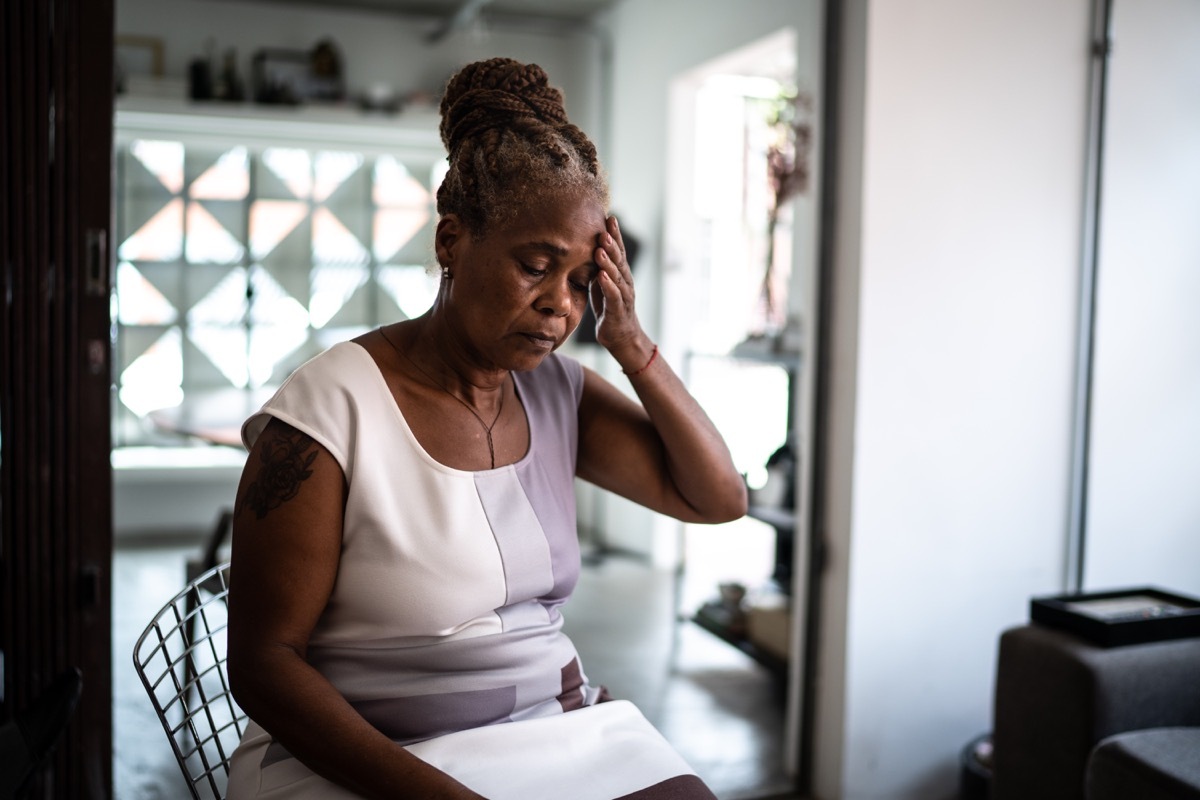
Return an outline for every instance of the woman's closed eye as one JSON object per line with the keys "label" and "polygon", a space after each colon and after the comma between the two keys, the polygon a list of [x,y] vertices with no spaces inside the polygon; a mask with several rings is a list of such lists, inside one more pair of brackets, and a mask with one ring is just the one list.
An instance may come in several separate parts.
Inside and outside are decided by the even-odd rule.
{"label": "woman's closed eye", "polygon": [[535,266],[521,262],[520,265],[523,270],[532,277],[539,278],[544,277],[548,271],[547,269]]}
{"label": "woman's closed eye", "polygon": [[[587,276],[575,277],[568,278],[569,285],[573,291],[583,294],[587,294],[590,290],[592,279],[592,274],[590,271]],[[541,279],[547,276],[550,270],[542,267],[533,265],[523,262],[519,262],[521,268],[526,274],[535,279]]]}

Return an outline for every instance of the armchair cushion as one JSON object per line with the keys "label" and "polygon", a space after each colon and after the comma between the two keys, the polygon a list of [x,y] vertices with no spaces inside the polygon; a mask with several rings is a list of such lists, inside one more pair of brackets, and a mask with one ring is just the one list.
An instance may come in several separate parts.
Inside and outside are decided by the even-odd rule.
{"label": "armchair cushion", "polygon": [[1104,739],[1093,751],[1088,764],[1086,778],[1086,795],[1089,800],[1126,800],[1131,797],[1140,800],[1200,800],[1200,727],[1151,729],[1118,734]]}

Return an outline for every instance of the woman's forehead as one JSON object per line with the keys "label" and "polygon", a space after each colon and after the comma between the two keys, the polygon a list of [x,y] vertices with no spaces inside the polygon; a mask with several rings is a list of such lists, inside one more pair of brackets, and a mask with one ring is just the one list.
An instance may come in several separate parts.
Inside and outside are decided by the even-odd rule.
{"label": "woman's forehead", "polygon": [[594,198],[584,194],[559,192],[539,196],[531,199],[520,208],[508,224],[500,226],[496,232],[507,238],[552,242],[558,241],[569,246],[572,241],[581,237],[586,239],[589,244],[594,244],[596,236],[604,231],[606,226],[606,215],[604,206]]}

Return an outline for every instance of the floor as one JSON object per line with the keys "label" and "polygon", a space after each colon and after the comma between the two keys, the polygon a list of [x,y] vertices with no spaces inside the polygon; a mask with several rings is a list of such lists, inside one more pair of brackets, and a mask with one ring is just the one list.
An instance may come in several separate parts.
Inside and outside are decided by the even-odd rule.
{"label": "floor", "polygon": [[[746,656],[689,622],[676,622],[677,586],[672,576],[623,555],[588,558],[576,593],[566,608],[567,629],[580,652],[590,681],[606,685],[614,696],[633,700],[714,790],[720,800],[791,797],[791,783],[783,769],[784,688],[776,678]],[[198,552],[198,546],[120,546],[114,556],[113,578],[115,746],[114,780],[116,800],[156,800],[187,796],[186,788],[132,666],[131,652],[144,624],[181,585],[185,558]]]}

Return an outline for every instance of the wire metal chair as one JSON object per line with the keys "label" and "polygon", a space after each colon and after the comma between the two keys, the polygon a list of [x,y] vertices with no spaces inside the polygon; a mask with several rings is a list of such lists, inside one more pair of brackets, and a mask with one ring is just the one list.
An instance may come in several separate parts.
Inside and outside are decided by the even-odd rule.
{"label": "wire metal chair", "polygon": [[144,685],[195,800],[222,800],[228,782],[229,758],[245,730],[247,718],[232,698],[225,667],[229,563],[211,568],[190,582],[157,613],[135,644],[133,655],[134,667]]}

